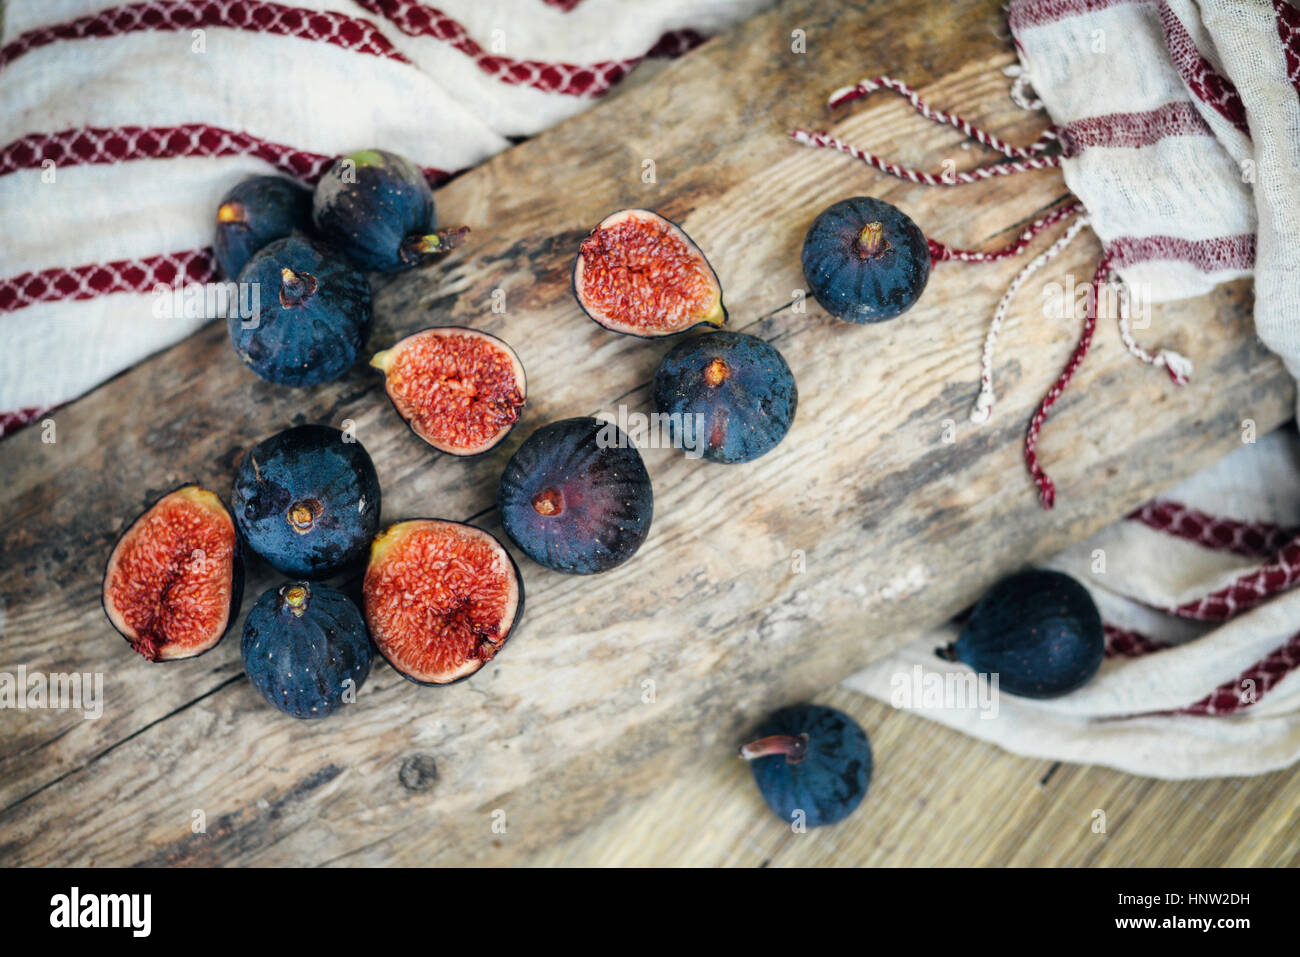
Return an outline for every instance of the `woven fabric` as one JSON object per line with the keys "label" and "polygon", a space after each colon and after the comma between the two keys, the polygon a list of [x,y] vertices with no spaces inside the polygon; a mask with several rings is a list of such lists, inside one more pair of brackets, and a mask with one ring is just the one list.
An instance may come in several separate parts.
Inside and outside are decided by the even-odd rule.
{"label": "woven fabric", "polygon": [[436,0],[437,7],[409,0],[14,0],[6,5],[0,47],[0,216],[6,231],[0,254],[0,435],[50,407],[66,402],[197,329],[203,317],[155,317],[154,285],[214,279],[210,247],[217,202],[239,179],[277,171],[311,184],[335,155],[376,146],[412,157],[434,184],[593,104],[648,57],[674,56],[765,6],[770,0],[496,0]]}

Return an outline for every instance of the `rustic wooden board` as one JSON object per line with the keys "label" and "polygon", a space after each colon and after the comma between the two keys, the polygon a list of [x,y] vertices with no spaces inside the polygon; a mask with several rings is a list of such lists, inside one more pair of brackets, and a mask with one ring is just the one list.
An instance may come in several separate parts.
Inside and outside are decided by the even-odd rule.
{"label": "rustic wooden board", "polygon": [[849,819],[832,829],[795,833],[765,807],[742,760],[719,760],[680,776],[644,799],[528,860],[534,866],[845,866],[1300,867],[1300,777],[1290,769],[1256,777],[1173,782],[1145,779],[1107,769],[1022,758],[840,687],[815,699],[851,713],[871,734],[876,760],[870,794]]}
{"label": "rustic wooden board", "polygon": [[[1069,353],[1078,329],[1039,317],[1034,283],[1013,316],[1000,357],[998,416],[982,429],[965,424],[989,312],[1019,264],[938,266],[922,303],[898,323],[857,328],[794,308],[800,237],[814,214],[834,199],[867,192],[906,207],[928,233],[957,244],[1002,243],[1065,193],[1054,171],[938,191],[886,179],[841,156],[794,146],[783,135],[792,125],[829,123],[821,104],[830,87],[886,68],[1014,141],[1030,142],[1044,121],[1011,106],[999,68],[1012,60],[997,2],[961,0],[941,19],[924,5],[806,2],[785,4],[668,66],[657,77],[456,180],[438,194],[444,220],[474,226],[473,242],[446,265],[384,282],[378,291],[376,349],[421,326],[457,322],[489,330],[516,345],[530,374],[526,420],[502,450],[474,463],[439,457],[407,432],[366,370],[309,393],[280,390],[252,378],[214,325],[59,412],[54,445],[32,428],[1,444],[0,593],[8,603],[0,670],[103,672],[107,701],[100,721],[55,711],[0,714],[0,859],[10,863],[413,863],[518,860],[648,791],[677,769],[727,756],[740,729],[770,705],[812,693],[962,607],[1002,571],[1065,546],[1239,444],[1243,418],[1266,432],[1290,415],[1292,385],[1251,336],[1248,295],[1240,286],[1159,311],[1152,335],[1197,361],[1196,380],[1182,390],[1127,357],[1107,324],[1088,364],[1049,422],[1040,448],[1060,487],[1057,510],[1040,512],[1019,457],[1027,414]],[[112,539],[151,494],[191,478],[223,491],[244,448],[293,421],[350,422],[375,460],[384,489],[384,520],[431,514],[497,527],[492,502],[503,463],[532,428],[554,418],[617,408],[648,412],[648,379],[667,346],[609,335],[583,318],[569,294],[568,273],[581,235],[611,209],[648,205],[681,222],[707,252],[724,285],[733,325],[778,342],[801,384],[799,419],[781,448],[751,465],[713,468],[661,449],[645,452],[658,499],[651,537],[634,562],[595,579],[561,577],[524,562],[528,617],[501,658],[472,681],[446,689],[418,689],[379,665],[350,713],[315,726],[294,722],[267,708],[242,676],[236,637],[196,661],[152,667],[130,653],[99,612],[99,572]],[[834,121],[835,131],[888,155],[968,166],[984,157],[887,96]],[[1090,240],[1057,261],[1056,274],[1086,281],[1099,250]],[[807,53],[790,52],[793,29],[807,31]],[[256,567],[248,600],[274,579]],[[654,159],[658,182],[642,182],[643,160]],[[506,313],[491,311],[496,289],[506,292]]]}

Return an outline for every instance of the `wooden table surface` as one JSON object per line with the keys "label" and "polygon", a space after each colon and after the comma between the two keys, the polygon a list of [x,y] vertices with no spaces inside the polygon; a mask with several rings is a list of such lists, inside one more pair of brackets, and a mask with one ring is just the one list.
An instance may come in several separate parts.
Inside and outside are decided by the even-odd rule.
{"label": "wooden table surface", "polygon": [[[1073,348],[1078,324],[1042,319],[1034,283],[1012,315],[999,360],[999,411],[988,427],[967,425],[982,337],[995,303],[1021,263],[938,265],[921,303],[899,322],[855,328],[798,306],[800,237],[815,214],[835,199],[869,193],[903,206],[930,236],[961,245],[1002,244],[1067,193],[1051,170],[946,190],[889,180],[842,156],[792,145],[785,131],[810,124],[930,168],[989,160],[885,95],[831,118],[822,105],[830,88],[886,70],[1014,142],[1031,142],[1046,122],[1011,105],[1001,68],[1013,60],[998,0],[956,0],[942,5],[794,0],[739,26],[608,101],[451,182],[437,196],[444,221],[470,223],[473,240],[444,264],[377,283],[375,350],[422,326],[455,323],[486,329],[514,344],[527,367],[531,393],[522,425],[501,450],[469,463],[441,457],[415,439],[391,412],[376,374],[362,367],[315,391],[279,390],[246,372],[217,323],[58,412],[56,444],[31,428],[0,444],[0,593],[8,604],[0,670],[103,673],[107,701],[100,721],[61,711],[0,712],[0,862],[26,864],[405,864],[625,859],[653,852],[657,861],[1059,861],[1203,853],[1189,839],[1210,826],[1184,814],[1185,842],[1153,832],[1126,842],[1068,838],[1100,799],[1164,827],[1171,787],[1088,770],[1060,770],[1039,790],[1043,769],[857,700],[876,741],[881,770],[862,828],[795,843],[750,821],[754,802],[731,755],[739,733],[771,707],[809,696],[959,610],[1004,572],[1073,542],[1237,446],[1243,417],[1267,432],[1290,416],[1292,383],[1252,336],[1249,293],[1240,285],[1160,309],[1146,337],[1191,356],[1198,374],[1184,389],[1124,354],[1112,324],[1103,322],[1093,356],[1050,419],[1039,450],[1060,488],[1056,511],[1040,511],[1020,458],[1026,418]],[[520,560],[528,591],[528,617],[501,656],[469,683],[422,690],[378,664],[353,709],[319,724],[294,722],[267,707],[242,676],[237,633],[204,658],[160,667],[142,662],[110,629],[99,608],[100,568],[117,533],[154,493],[190,479],[226,493],[236,460],[253,442],[294,422],[350,423],[375,460],[384,490],[384,522],[430,513],[500,529],[491,503],[504,461],[537,425],[573,414],[648,409],[648,380],[668,345],[612,336],[585,320],[571,298],[567,276],[581,236],[606,213],[648,205],[681,222],[709,255],[725,289],[732,325],[778,343],[800,383],[799,417],[783,445],[754,464],[714,468],[660,448],[643,452],[657,492],[654,528],[637,559],[601,577],[566,578]],[[1270,801],[1295,808],[1295,788],[1277,778],[1185,786],[1190,798],[1243,823],[1242,859],[1269,860]],[[1099,253],[1089,238],[1052,263],[1055,276],[1086,282]],[[244,607],[278,577],[255,564]],[[668,783],[686,803],[635,803]],[[806,53],[791,50],[791,31],[805,31]],[[492,312],[496,290],[505,290],[506,313]],[[918,587],[889,587],[902,574]]]}

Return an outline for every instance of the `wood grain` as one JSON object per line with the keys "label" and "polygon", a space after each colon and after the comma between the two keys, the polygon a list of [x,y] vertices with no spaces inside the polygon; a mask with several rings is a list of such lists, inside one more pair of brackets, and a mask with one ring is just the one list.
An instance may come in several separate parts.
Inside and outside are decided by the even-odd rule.
{"label": "wood grain", "polygon": [[[528,371],[531,399],[521,426],[501,450],[469,463],[440,456],[411,436],[383,399],[378,377],[359,367],[338,383],[304,392],[273,388],[244,370],[215,324],[57,413],[54,445],[32,428],[1,444],[0,593],[8,604],[0,670],[102,672],[108,701],[99,721],[66,712],[8,712],[0,716],[0,859],[8,863],[416,863],[520,860],[648,791],[678,770],[727,755],[739,730],[768,706],[811,694],[964,606],[1001,572],[1065,546],[1238,445],[1243,418],[1268,431],[1291,414],[1292,384],[1251,335],[1249,294],[1240,286],[1160,309],[1147,336],[1194,358],[1198,373],[1185,389],[1127,358],[1107,323],[1083,372],[1050,419],[1039,448],[1060,489],[1056,511],[1039,510],[1018,451],[1028,414],[1071,350],[1077,324],[1041,318],[1032,283],[1007,328],[998,367],[999,407],[990,426],[966,425],[986,320],[1018,265],[939,264],[921,303],[902,320],[872,328],[835,323],[814,306],[797,311],[799,241],[815,213],[836,199],[866,192],[902,205],[929,234],[956,244],[1002,243],[1066,192],[1053,171],[939,191],[887,179],[842,156],[797,147],[784,136],[791,126],[826,124],[846,138],[936,168],[949,156],[964,168],[984,157],[887,96],[831,119],[821,105],[830,87],[886,69],[1016,143],[1033,140],[1044,120],[1011,106],[1000,68],[1012,59],[997,2],[961,0],[941,19],[924,5],[804,2],[781,5],[663,69],[658,76],[461,177],[438,193],[442,220],[472,225],[472,242],[446,264],[378,283],[375,350],[427,325],[459,323],[490,331],[515,345]],[[379,468],[386,522],[418,515],[470,520],[497,531],[492,504],[502,465],[531,429],[555,418],[604,410],[648,411],[648,381],[667,345],[609,335],[582,317],[567,279],[580,237],[613,208],[649,205],[680,222],[708,254],[724,285],[732,325],[778,343],[800,383],[799,419],[777,451],[743,467],[708,466],[658,448],[644,451],[658,501],[649,541],[632,563],[594,579],[559,576],[524,562],[528,617],[503,654],[471,682],[444,689],[418,689],[380,665],[348,713],[318,725],[295,723],[266,707],[242,676],[236,635],[197,661],[154,667],[132,656],[98,608],[101,564],[117,532],[153,493],[190,479],[225,492],[239,454],[257,440],[294,422],[351,423]],[[1056,261],[1054,274],[1086,282],[1099,249],[1089,240]],[[254,567],[246,607],[275,577]],[[791,53],[791,30],[806,30],[807,53]],[[911,591],[890,587],[902,575],[925,582]],[[644,160],[654,159],[657,182],[642,182]],[[494,290],[505,291],[506,312],[492,312]]]}

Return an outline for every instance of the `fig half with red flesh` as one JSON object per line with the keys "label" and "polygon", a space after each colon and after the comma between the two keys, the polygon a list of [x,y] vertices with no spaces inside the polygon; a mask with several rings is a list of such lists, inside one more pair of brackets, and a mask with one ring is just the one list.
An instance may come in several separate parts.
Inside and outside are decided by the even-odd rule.
{"label": "fig half with red flesh", "polygon": [[396,523],[375,537],[363,584],[365,616],[375,646],[398,672],[418,684],[444,685],[474,674],[503,648],[524,612],[524,589],[517,566],[502,544],[490,533],[462,523],[436,519],[416,519]]}
{"label": "fig half with red flesh", "polygon": [[103,585],[102,604],[111,623],[145,659],[155,662],[195,657],[216,646],[236,619],[244,587],[241,548],[233,519],[218,495],[194,485],[185,485],[161,498],[134,521],[118,541],[108,558]]}
{"label": "fig half with red flesh", "polygon": [[573,271],[573,289],[578,302],[595,322],[614,332],[648,338],[677,334],[704,323],[720,327],[727,319],[719,280],[705,257],[683,229],[651,210],[629,209],[615,212],[600,222],[583,241]]}
{"label": "fig half with red flesh", "polygon": [[485,453],[501,442],[518,421],[526,399],[526,382],[523,366],[513,349],[496,336],[461,327],[440,327],[415,333],[374,356],[370,364],[385,373],[386,391],[398,413],[418,436],[440,451],[461,456]]}

